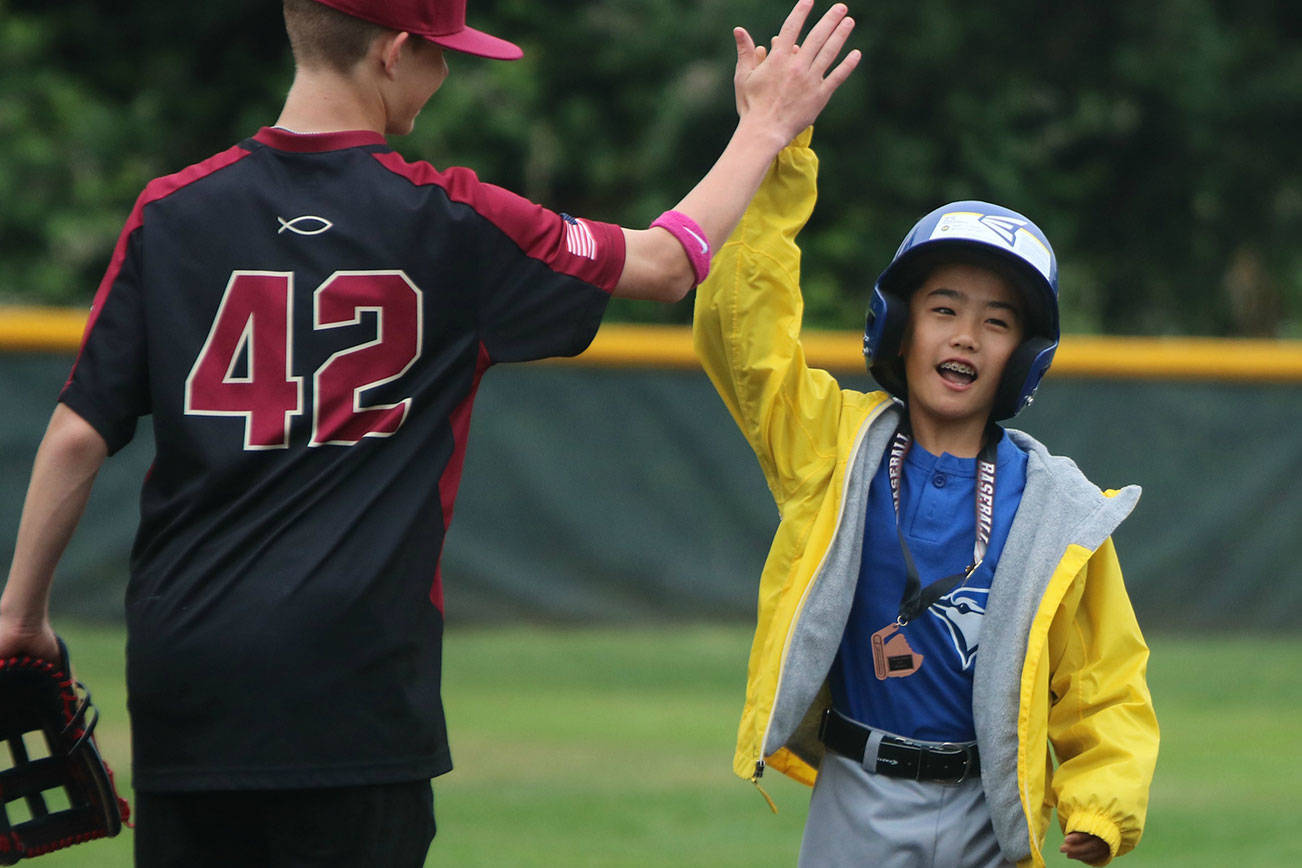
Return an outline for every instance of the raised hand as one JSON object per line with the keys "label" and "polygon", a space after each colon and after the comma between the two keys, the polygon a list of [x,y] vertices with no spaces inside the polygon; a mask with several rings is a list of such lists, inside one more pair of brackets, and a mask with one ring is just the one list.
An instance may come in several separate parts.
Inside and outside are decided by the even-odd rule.
{"label": "raised hand", "polygon": [[[709,241],[703,254],[722,245],[735,228],[777,154],[817,117],[835,91],[858,65],[862,53],[855,49],[835,63],[855,25],[843,3],[836,3],[811,29],[802,45],[798,39],[815,0],[798,0],[770,47],[757,47],[746,29],[734,28],[738,57],[734,81],[740,119],[729,143],[709,173],[678,203],[674,210],[693,219]],[[624,230],[627,254],[624,270],[614,292],[618,296],[677,301],[699,280],[679,241],[660,226],[646,230]]]}
{"label": "raised hand", "polygon": [[799,37],[814,0],[798,0],[769,47],[757,46],[748,31],[740,27],[734,29],[738,55],[734,81],[738,113],[746,121],[770,124],[785,143],[815,120],[835,91],[858,65],[862,55],[856,48],[833,67],[855,24],[844,4],[836,2],[819,20],[800,44]]}

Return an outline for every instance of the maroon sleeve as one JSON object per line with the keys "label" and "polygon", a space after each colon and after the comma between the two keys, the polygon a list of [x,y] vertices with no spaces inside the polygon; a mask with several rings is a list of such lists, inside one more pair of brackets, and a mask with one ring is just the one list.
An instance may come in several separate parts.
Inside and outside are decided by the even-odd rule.
{"label": "maroon sleeve", "polygon": [[493,361],[519,361],[581,352],[591,340],[623,270],[626,252],[622,229],[617,225],[577,218],[550,210],[500,187],[481,182],[470,169],[457,168],[440,171],[425,163],[407,163],[391,152],[375,155],[384,166],[418,184],[440,188],[450,202],[464,210],[464,219],[457,220],[457,255],[466,260],[462,271],[477,301],[483,342]]}
{"label": "maroon sleeve", "polygon": [[142,195],[120,236],[108,268],[95,296],[77,357],[59,399],[84,419],[105,439],[110,455],[119,450],[133,438],[137,418],[149,412],[146,341],[139,267],[139,233],[144,199]]}
{"label": "maroon sleeve", "polygon": [[146,207],[248,156],[248,151],[237,145],[176,173],[152,180],[139,196],[120,235],[108,267],[95,295],[76,361],[58,399],[80,415],[105,438],[111,455],[132,439],[138,417],[152,413],[146,309],[146,291],[142,251]]}

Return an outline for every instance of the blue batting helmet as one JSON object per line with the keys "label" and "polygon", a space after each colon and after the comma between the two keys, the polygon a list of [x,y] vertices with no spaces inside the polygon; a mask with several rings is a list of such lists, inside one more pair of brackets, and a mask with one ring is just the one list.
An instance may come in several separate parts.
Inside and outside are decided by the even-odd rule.
{"label": "blue batting helmet", "polygon": [[1008,361],[996,395],[992,416],[995,421],[1010,418],[1030,403],[1034,393],[1049,366],[1059,342],[1058,273],[1056,256],[1043,232],[1024,215],[998,205],[977,201],[960,201],[941,206],[916,222],[875,284],[866,321],[863,350],[870,373],[881,386],[901,400],[907,400],[907,387],[900,350],[908,315],[910,297],[936,265],[958,262],[984,266],[1004,276],[1021,293],[1026,309],[1026,337]]}

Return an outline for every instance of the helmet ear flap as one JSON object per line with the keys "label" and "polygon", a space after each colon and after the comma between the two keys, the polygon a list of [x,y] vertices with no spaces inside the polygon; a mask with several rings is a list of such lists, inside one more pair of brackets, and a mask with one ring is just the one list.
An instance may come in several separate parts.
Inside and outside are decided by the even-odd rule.
{"label": "helmet ear flap", "polygon": [[907,398],[907,387],[901,355],[902,341],[908,319],[908,306],[904,300],[892,293],[882,290],[880,286],[875,286],[866,318],[863,351],[868,371],[873,378],[892,395],[902,400]]}
{"label": "helmet ear flap", "polygon": [[1052,361],[1058,342],[1044,337],[1032,336],[1023,341],[1008,359],[995,399],[991,415],[992,422],[1011,418],[1031,403],[1036,389]]}

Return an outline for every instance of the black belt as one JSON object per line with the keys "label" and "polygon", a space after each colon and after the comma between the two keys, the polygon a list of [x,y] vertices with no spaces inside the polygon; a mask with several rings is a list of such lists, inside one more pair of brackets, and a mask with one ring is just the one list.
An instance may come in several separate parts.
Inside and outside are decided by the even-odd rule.
{"label": "black belt", "polygon": [[[887,776],[906,779],[954,784],[979,775],[980,765],[976,743],[919,743],[887,734],[881,741],[875,768],[869,770]],[[824,712],[819,733],[820,740],[830,749],[862,764],[869,737],[874,730],[848,718],[829,708]]]}

